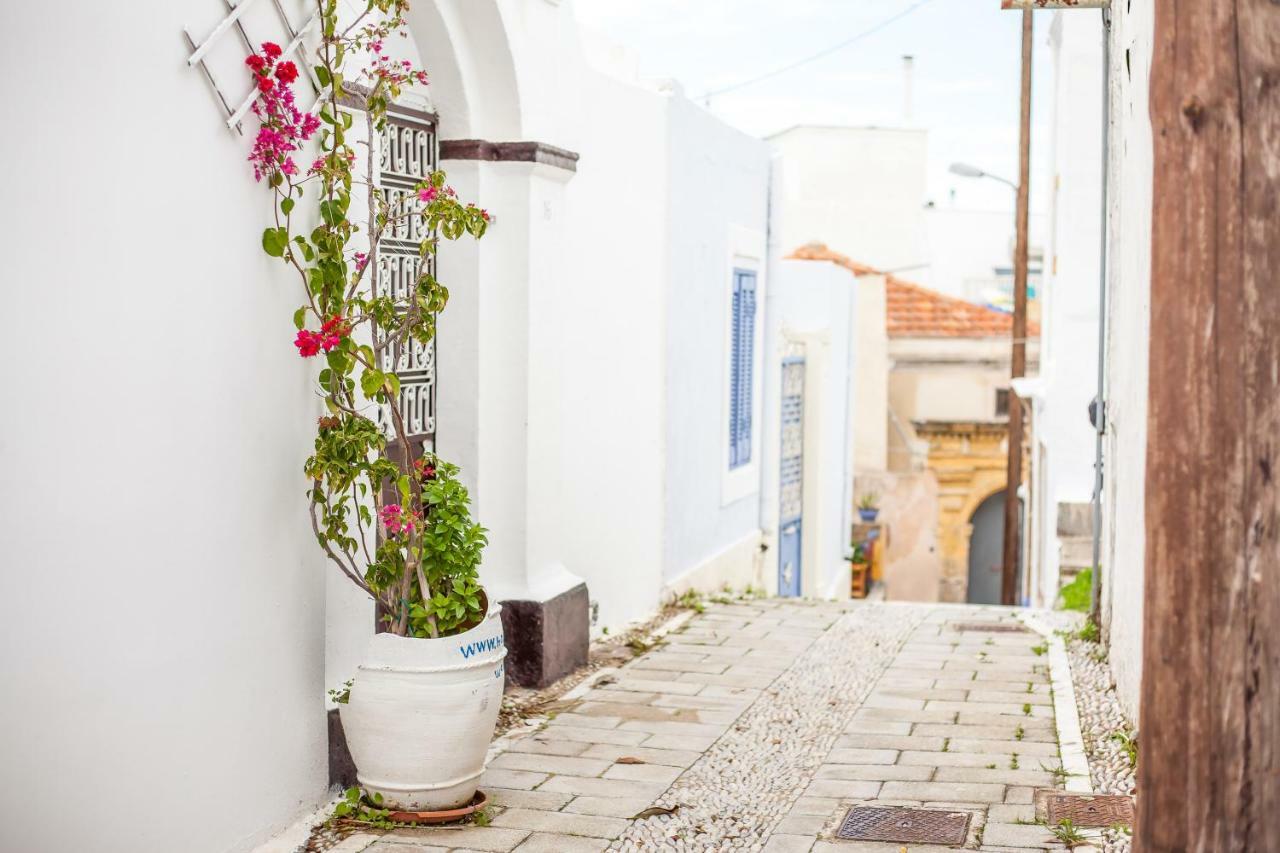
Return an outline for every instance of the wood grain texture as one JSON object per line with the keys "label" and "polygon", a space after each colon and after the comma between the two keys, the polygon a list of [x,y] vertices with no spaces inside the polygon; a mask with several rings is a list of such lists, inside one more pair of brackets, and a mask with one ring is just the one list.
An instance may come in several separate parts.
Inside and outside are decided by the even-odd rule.
{"label": "wood grain texture", "polygon": [[1280,851],[1280,526],[1275,479],[1280,439],[1280,87],[1280,6],[1270,0],[1161,0],[1157,4],[1150,101],[1154,152],[1149,418],[1146,505],[1146,598],[1136,850],[1144,851]]}

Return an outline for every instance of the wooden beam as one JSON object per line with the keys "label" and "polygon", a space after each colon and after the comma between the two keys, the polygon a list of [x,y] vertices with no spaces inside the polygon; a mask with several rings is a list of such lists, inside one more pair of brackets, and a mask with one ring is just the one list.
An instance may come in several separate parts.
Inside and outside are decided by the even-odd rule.
{"label": "wooden beam", "polygon": [[[1015,234],[1011,366],[1011,378],[1017,380],[1025,375],[1026,362],[1028,247],[1033,16],[1029,9],[1022,12],[1020,90],[1019,172],[1015,210]],[[1024,437],[1022,404],[1013,387],[1009,389],[1007,478],[1004,513],[1001,603],[1007,605],[1018,604],[1018,569],[1021,552],[1021,508],[1018,492],[1023,480],[1022,471]]]}
{"label": "wooden beam", "polygon": [[1149,102],[1154,146],[1149,412],[1146,499],[1146,585],[1136,851],[1280,851],[1280,520],[1276,479],[1280,474],[1280,6],[1270,0],[1158,0]]}

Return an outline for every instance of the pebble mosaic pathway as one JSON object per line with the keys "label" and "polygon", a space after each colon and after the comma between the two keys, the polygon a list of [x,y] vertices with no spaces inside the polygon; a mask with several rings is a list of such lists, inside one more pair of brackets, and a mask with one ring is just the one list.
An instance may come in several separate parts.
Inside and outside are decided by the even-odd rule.
{"label": "pebble mosaic pathway", "polygon": [[710,605],[650,651],[576,695],[578,702],[537,731],[515,739],[490,764],[482,783],[494,802],[490,826],[408,829],[349,838],[334,853],[433,853],[447,851],[763,851],[767,853],[845,853],[955,850],[947,847],[835,840],[834,833],[852,805],[901,805],[971,812],[967,849],[994,851],[1063,850],[1047,829],[1034,823],[1033,790],[1060,784],[1059,757],[1047,658],[1036,652],[1044,640],[1039,634],[960,631],[960,622],[1016,621],[1009,609],[942,605],[772,600]]}

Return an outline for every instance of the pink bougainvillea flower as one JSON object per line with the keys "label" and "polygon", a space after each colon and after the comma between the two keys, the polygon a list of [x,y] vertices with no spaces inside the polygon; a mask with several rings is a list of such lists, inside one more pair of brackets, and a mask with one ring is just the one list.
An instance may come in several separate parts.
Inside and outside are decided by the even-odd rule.
{"label": "pink bougainvillea flower", "polygon": [[291,86],[298,76],[297,67],[290,61],[275,63],[281,54],[279,46],[269,42],[262,45],[263,55],[255,54],[245,59],[246,65],[253,71],[255,83],[261,95],[251,108],[261,122],[249,159],[253,165],[255,179],[274,178],[283,175],[291,176],[297,173],[297,166],[288,155],[300,148],[320,127],[320,118],[309,112],[305,113],[297,108]]}
{"label": "pink bougainvillea flower", "polygon": [[304,329],[298,331],[294,344],[298,349],[301,356],[305,358],[317,355],[320,351],[323,340],[322,336],[317,333]]}
{"label": "pink bougainvillea flower", "polygon": [[362,270],[368,262],[368,257],[366,253],[362,252],[355,252],[353,258],[357,271]]}
{"label": "pink bougainvillea flower", "polygon": [[349,329],[344,318],[338,315],[331,317],[322,324],[322,332],[326,334],[334,334],[342,336],[349,334]]}
{"label": "pink bougainvillea flower", "polygon": [[418,196],[421,202],[430,202],[436,198],[438,194],[437,188],[433,186],[429,186],[418,191]]}
{"label": "pink bougainvillea flower", "polygon": [[398,535],[402,533],[412,534],[415,528],[417,519],[413,513],[405,511],[399,504],[388,504],[382,508],[380,515],[384,526],[388,533],[392,535]]}
{"label": "pink bougainvillea flower", "polygon": [[419,459],[415,461],[414,467],[416,472],[421,479],[428,480],[434,479],[436,472],[436,468],[424,459]]}

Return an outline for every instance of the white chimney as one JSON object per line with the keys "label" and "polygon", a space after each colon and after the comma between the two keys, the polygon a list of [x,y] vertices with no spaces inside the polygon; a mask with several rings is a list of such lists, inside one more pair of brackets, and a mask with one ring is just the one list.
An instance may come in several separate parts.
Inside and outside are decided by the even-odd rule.
{"label": "white chimney", "polygon": [[913,124],[913,81],[914,59],[912,55],[903,55],[902,59],[903,77],[903,125],[908,127]]}

